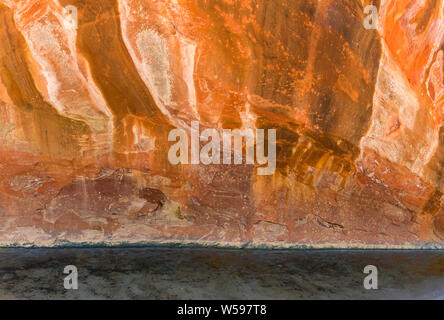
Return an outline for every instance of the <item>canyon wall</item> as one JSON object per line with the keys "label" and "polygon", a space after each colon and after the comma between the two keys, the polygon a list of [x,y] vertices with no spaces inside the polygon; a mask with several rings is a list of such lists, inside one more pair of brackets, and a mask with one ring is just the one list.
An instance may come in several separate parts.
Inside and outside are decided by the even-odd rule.
{"label": "canyon wall", "polygon": [[[50,246],[69,244],[110,244],[165,243],[231,246],[388,247],[425,247],[444,246],[444,207],[440,201],[444,192],[444,50],[444,0],[125,0],[0,0],[0,245]],[[173,164],[169,156],[171,130],[179,129],[192,139],[194,123],[200,124],[199,134],[206,129],[222,134],[223,130],[276,130],[276,168],[271,175],[260,175],[261,164],[245,161],[241,164]],[[378,9],[373,28],[365,28],[365,8],[372,4]],[[256,144],[243,143],[244,159],[248,148],[261,148]]]}

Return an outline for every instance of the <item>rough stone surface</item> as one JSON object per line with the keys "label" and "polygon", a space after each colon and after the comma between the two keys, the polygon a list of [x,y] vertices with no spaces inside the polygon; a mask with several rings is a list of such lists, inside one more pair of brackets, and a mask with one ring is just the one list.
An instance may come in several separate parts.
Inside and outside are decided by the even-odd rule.
{"label": "rough stone surface", "polygon": [[[444,208],[441,201],[444,190],[444,83],[444,0],[377,0],[314,1],[239,0],[0,0],[0,245],[52,245],[60,243],[105,243],[170,242],[226,245],[416,247],[444,245]],[[277,169],[273,176],[258,176],[256,165],[172,165],[168,160],[168,133],[175,128],[189,129],[191,121],[199,121],[202,128],[229,129],[277,129]],[[370,4],[378,6],[377,30],[364,29],[364,7]],[[78,27],[67,21],[66,6],[77,7]]]}
{"label": "rough stone surface", "polygon": [[[429,299],[444,300],[444,251],[387,250],[244,250],[169,248],[159,248],[53,249],[26,249],[9,248],[0,250],[0,299],[131,299],[228,300],[239,299],[246,300],[347,299]],[[378,267],[378,290],[365,290],[363,281],[368,275],[363,273],[364,267],[370,264]],[[78,274],[78,290],[65,290],[64,285],[64,267],[75,264]],[[165,308],[164,317],[177,312],[175,308]]]}

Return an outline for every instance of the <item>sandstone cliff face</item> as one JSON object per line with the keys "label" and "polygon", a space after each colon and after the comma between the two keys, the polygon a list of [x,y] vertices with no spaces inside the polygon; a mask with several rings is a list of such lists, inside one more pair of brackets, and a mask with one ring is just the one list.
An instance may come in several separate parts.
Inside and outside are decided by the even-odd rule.
{"label": "sandstone cliff face", "polygon": [[[0,245],[53,245],[58,243],[187,242],[218,245],[339,246],[423,246],[429,243],[444,244],[444,208],[440,202],[444,191],[444,83],[444,0],[320,1],[232,0],[0,0]],[[170,131],[178,127],[192,136],[191,121],[198,121],[202,129],[276,129],[276,170],[273,175],[259,175],[257,164],[172,164],[168,159]],[[364,28],[364,8],[371,4],[378,8],[377,30]]]}

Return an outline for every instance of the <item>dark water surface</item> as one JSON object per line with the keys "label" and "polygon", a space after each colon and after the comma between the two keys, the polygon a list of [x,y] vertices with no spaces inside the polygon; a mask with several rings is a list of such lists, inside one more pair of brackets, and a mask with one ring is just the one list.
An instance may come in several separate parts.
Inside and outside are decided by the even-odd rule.
{"label": "dark water surface", "polygon": [[[444,299],[444,251],[392,251],[332,250],[241,250],[173,248],[91,248],[85,249],[68,248],[64,249],[0,249],[0,298],[5,299],[212,299],[409,299]],[[379,290],[366,290],[362,284],[366,276],[363,272],[365,265],[373,265],[378,268]],[[63,283],[66,276],[63,272],[65,265],[75,265],[78,270],[79,290],[66,290]]]}

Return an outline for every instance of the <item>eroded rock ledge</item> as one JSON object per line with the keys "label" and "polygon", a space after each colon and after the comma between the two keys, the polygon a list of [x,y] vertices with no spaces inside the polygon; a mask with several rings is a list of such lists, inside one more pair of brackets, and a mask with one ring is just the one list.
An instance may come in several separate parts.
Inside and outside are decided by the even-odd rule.
{"label": "eroded rock ledge", "polygon": [[[58,243],[161,243],[165,242],[231,245],[417,247],[432,243],[444,246],[444,211],[441,201],[444,190],[444,92],[443,77],[444,55],[444,1],[374,0],[319,1],[243,0],[0,0],[0,245],[52,245]],[[168,132],[175,128],[188,129],[192,120],[208,129],[277,129],[277,169],[273,176],[259,176],[255,165],[172,165],[168,160]],[[364,29],[364,7],[371,4],[378,8],[377,30]],[[66,9],[70,5],[77,9],[76,25],[67,22]]]}

